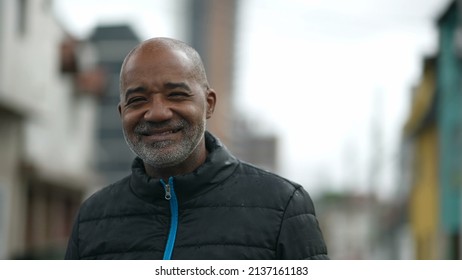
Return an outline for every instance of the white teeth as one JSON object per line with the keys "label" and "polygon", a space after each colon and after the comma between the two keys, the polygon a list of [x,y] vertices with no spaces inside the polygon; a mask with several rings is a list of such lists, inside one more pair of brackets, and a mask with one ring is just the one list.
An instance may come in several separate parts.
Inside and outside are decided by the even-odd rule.
{"label": "white teeth", "polygon": [[143,134],[145,135],[166,135],[175,133],[179,130],[168,130],[170,131],[158,132],[147,132]]}

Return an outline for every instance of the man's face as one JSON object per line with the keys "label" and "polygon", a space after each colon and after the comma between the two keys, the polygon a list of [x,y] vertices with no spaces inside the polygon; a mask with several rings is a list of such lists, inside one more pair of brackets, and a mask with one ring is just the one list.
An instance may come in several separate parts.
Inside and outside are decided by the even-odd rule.
{"label": "man's face", "polygon": [[121,100],[119,107],[125,139],[131,150],[145,162],[155,168],[162,168],[173,167],[186,164],[200,152],[199,144],[203,142],[206,120],[212,113],[215,99],[209,96],[208,89],[198,81],[192,70],[193,66],[189,58],[182,51],[177,51],[141,48],[129,58],[122,71],[121,78]]}

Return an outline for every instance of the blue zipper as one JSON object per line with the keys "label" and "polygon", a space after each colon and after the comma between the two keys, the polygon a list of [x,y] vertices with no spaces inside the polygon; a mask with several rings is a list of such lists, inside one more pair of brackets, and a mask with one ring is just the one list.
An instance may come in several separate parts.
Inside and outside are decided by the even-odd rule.
{"label": "blue zipper", "polygon": [[174,191],[173,181],[173,177],[170,177],[167,184],[166,184],[162,178],[160,181],[165,190],[165,199],[169,201],[170,203],[171,218],[171,222],[168,239],[164,253],[163,260],[171,260],[172,253],[174,248],[174,244],[176,239],[176,235],[178,226],[178,203],[176,195]]}

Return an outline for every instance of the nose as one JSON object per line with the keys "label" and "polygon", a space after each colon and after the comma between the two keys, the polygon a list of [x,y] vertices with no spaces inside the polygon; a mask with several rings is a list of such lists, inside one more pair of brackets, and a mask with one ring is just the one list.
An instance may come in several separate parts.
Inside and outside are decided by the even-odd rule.
{"label": "nose", "polygon": [[164,100],[164,98],[160,95],[157,95],[153,96],[151,101],[148,103],[148,107],[144,115],[144,119],[147,121],[156,122],[161,122],[169,119],[172,117],[173,113],[169,105],[168,101]]}

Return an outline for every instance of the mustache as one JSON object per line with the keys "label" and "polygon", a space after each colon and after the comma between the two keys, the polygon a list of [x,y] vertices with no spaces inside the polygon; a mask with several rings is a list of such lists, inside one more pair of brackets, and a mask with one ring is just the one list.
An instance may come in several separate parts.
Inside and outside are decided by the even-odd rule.
{"label": "mustache", "polygon": [[158,130],[177,130],[183,127],[187,126],[187,122],[184,120],[180,120],[178,121],[172,121],[156,122],[144,121],[139,123],[135,126],[134,131],[137,134],[145,134],[151,132],[149,131]]}

